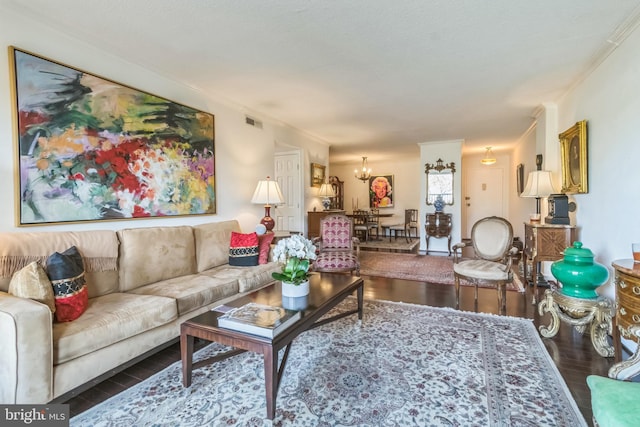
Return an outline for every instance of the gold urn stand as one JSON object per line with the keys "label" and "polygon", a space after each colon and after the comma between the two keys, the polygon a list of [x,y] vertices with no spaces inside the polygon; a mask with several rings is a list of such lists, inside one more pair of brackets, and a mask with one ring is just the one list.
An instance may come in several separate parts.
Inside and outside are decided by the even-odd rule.
{"label": "gold urn stand", "polygon": [[541,317],[546,313],[551,314],[551,322],[549,326],[541,325],[539,329],[541,335],[546,338],[552,338],[558,333],[561,321],[570,324],[581,334],[589,333],[595,350],[603,357],[614,357],[614,347],[608,343],[608,336],[612,331],[612,319],[614,312],[612,301],[604,297],[600,296],[595,299],[584,299],[567,296],[554,289],[547,289],[538,306],[538,311]]}

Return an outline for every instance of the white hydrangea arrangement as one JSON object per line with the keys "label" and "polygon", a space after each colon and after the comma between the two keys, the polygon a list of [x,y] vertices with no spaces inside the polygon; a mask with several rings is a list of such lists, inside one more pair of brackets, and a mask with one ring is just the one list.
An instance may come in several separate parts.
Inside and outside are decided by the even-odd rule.
{"label": "white hydrangea arrangement", "polygon": [[279,241],[273,249],[273,255],[274,261],[283,264],[282,273],[271,273],[274,279],[298,285],[307,280],[310,261],[316,259],[316,246],[309,240],[300,235],[294,235],[290,237]]}

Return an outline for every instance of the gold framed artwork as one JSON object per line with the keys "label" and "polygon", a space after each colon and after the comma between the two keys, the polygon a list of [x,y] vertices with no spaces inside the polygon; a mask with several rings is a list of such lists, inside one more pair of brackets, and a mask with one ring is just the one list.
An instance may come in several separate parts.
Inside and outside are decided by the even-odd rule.
{"label": "gold framed artwork", "polygon": [[325,180],[325,174],[326,166],[314,163],[311,163],[311,187],[321,187]]}
{"label": "gold framed artwork", "polygon": [[573,126],[559,135],[559,139],[561,147],[562,177],[562,193],[566,193],[571,194],[588,192],[588,167],[587,144],[587,121],[584,120],[577,123]]}

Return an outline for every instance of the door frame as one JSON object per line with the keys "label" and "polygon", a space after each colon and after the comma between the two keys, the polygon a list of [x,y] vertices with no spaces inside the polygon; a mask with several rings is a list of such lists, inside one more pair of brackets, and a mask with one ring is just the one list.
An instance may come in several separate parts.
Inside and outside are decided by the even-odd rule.
{"label": "door frame", "polygon": [[297,157],[299,167],[298,168],[298,197],[300,202],[296,210],[296,216],[298,217],[301,228],[300,233],[305,234],[306,232],[306,226],[303,207],[304,208],[306,202],[304,196],[304,177],[302,173],[303,166],[302,163],[302,149],[291,149],[291,150],[275,152],[273,161],[274,165],[274,179],[278,180],[277,170],[275,166],[276,160],[277,157],[284,156],[296,155]]}

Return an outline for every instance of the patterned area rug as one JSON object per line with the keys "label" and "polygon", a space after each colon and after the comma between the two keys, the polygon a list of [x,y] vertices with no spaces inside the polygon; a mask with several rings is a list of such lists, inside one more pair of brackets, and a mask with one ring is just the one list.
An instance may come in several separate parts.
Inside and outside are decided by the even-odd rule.
{"label": "patterned area rug", "polygon": [[[361,275],[392,278],[450,285],[454,285],[453,262],[452,257],[394,253],[387,253],[368,251],[360,251]],[[507,290],[515,290],[519,292],[524,292],[525,288],[514,268],[513,283],[507,286]],[[462,280],[460,285],[473,286]]]}
{"label": "patterned area rug", "polygon": [[360,249],[375,249],[383,251],[401,251],[410,252],[420,243],[419,239],[410,239],[408,243],[404,237],[389,240],[388,236],[378,240],[360,241]]}
{"label": "patterned area rug", "polygon": [[[359,325],[356,316],[350,316],[304,333],[294,341],[276,402],[277,411],[273,424],[265,418],[266,410],[262,358],[255,353],[245,353],[194,371],[192,387],[184,388],[181,384],[181,366],[178,362],[130,389],[71,419],[71,426],[318,426],[585,426],[585,421],[530,320],[397,303],[365,301],[365,320]],[[196,353],[196,361],[224,350],[221,345],[212,344]],[[355,299],[350,297],[338,306],[332,314],[355,307]]]}

